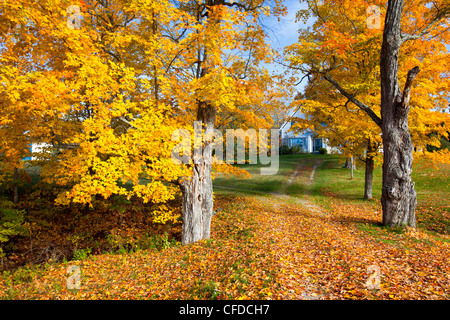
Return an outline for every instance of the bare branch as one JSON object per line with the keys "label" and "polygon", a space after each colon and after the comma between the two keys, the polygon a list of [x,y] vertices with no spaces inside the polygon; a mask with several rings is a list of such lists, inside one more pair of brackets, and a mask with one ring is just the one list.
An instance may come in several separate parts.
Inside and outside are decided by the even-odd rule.
{"label": "bare branch", "polygon": [[357,110],[352,110],[348,108],[348,104],[352,101],[348,100],[347,100],[344,106],[345,106],[345,107],[348,112],[356,113],[359,111]]}
{"label": "bare branch", "polygon": [[234,1],[228,2],[223,1],[225,2],[221,3],[225,6],[232,7],[234,6],[244,10],[245,11],[253,11],[262,7],[262,3],[258,5],[252,6],[247,6],[241,3],[237,2],[232,2]]}
{"label": "bare branch", "polygon": [[420,71],[419,67],[417,66],[416,66],[408,72],[404,90],[403,93],[401,105],[402,109],[404,109],[408,108],[410,100],[411,90],[412,85],[414,80]]}
{"label": "bare branch", "polygon": [[437,13],[427,26],[425,26],[421,32],[415,35],[402,35],[401,38],[401,43],[403,43],[407,41],[412,40],[418,39],[428,34],[437,28],[442,20],[444,20],[445,17],[450,15],[450,7],[446,8],[444,8]]}
{"label": "bare branch", "polygon": [[127,132],[130,128],[137,129],[134,125],[129,122],[125,117],[122,116],[118,118],[120,120],[124,122],[125,123],[130,126],[127,130]]}
{"label": "bare branch", "polygon": [[382,123],[382,122],[381,118],[377,115],[375,113],[371,108],[360,101],[347,91],[332,77],[328,73],[324,73],[323,75],[325,80],[329,82],[343,95],[351,102],[355,104],[356,106],[362,110],[367,113],[367,114],[377,125],[381,127]]}
{"label": "bare branch", "polygon": [[294,85],[296,86],[302,83],[304,79],[304,78],[308,78],[309,81],[309,77],[310,73],[307,73],[300,79],[301,80]]}
{"label": "bare branch", "polygon": [[76,149],[80,148],[80,144],[76,143],[58,143],[57,147],[58,146],[61,149]]}

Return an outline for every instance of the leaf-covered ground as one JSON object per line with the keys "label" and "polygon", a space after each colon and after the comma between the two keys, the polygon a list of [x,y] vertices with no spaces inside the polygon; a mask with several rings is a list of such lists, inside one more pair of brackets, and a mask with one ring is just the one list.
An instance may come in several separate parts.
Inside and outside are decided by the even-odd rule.
{"label": "leaf-covered ground", "polygon": [[[82,260],[23,267],[0,276],[0,298],[27,299],[321,299],[450,299],[450,236],[444,232],[436,233],[425,228],[392,230],[381,226],[381,212],[377,201],[366,202],[350,200],[332,188],[332,181],[326,185],[319,185],[323,179],[330,179],[326,171],[330,167],[327,161],[316,162],[309,158],[303,160],[302,169],[295,171],[296,161],[282,172],[281,185],[275,192],[251,194],[245,190],[223,191],[216,197],[216,208],[223,208],[213,218],[211,239],[187,246],[171,245],[164,249],[140,250],[134,253],[93,255]],[[66,272],[70,265],[79,265],[81,272],[81,289],[68,289],[66,283],[70,274]],[[367,289],[368,268],[375,265],[380,269],[380,289]],[[433,202],[445,216],[445,200]],[[425,219],[429,213],[419,206],[418,218]],[[311,182],[311,172],[317,169]],[[225,190],[226,182],[219,183]],[[309,192],[295,193],[301,189]],[[316,193],[319,187],[324,193]]]}

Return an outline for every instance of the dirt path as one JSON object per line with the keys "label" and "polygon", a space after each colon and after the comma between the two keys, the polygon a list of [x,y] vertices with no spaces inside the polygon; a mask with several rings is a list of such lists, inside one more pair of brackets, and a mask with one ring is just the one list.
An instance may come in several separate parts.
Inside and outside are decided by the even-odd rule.
{"label": "dirt path", "polygon": [[[314,183],[314,178],[317,170],[322,164],[323,160],[319,159],[314,159],[311,163],[299,162],[296,166],[293,172],[285,184],[282,184],[277,192],[272,192],[268,194],[282,201],[273,202],[274,209],[279,210],[283,205],[283,201],[300,205],[304,207],[313,214],[320,216],[327,216],[328,214],[324,209],[314,203],[311,199],[311,188]],[[288,187],[297,182],[297,183],[304,184],[307,187],[301,197],[292,196],[287,193]],[[245,188],[229,186],[215,186],[215,188],[240,191],[261,194],[261,191],[256,192]],[[267,201],[267,196],[263,195],[258,197],[263,201]]]}
{"label": "dirt path", "polygon": [[[305,265],[304,260],[310,258],[308,252],[313,248],[309,248],[310,243],[303,243],[300,239],[305,239],[297,236],[312,227],[299,225],[303,223],[297,212],[304,212],[315,221],[327,219],[330,213],[313,202],[311,193],[316,175],[316,171],[321,165],[324,160],[318,159],[307,161],[303,161],[299,162],[285,183],[280,186],[279,191],[255,197],[262,203],[265,203],[268,211],[275,215],[273,222],[272,229],[277,235],[284,234],[284,241],[278,242],[279,246],[276,251],[280,255],[279,266],[280,270],[284,270],[289,271],[289,275],[282,281],[286,294],[284,298],[288,299],[309,300],[322,300],[331,298],[317,282],[315,278],[311,276],[307,268],[299,267]],[[298,196],[290,195],[288,192],[289,187],[296,183],[301,184],[305,186],[304,193]],[[245,191],[245,188],[228,187],[223,188]]]}
{"label": "dirt path", "polygon": [[310,176],[309,185],[312,184],[313,180],[314,180],[314,176],[317,169],[322,163],[324,161],[320,160],[315,160],[313,166],[313,170],[311,172]]}
{"label": "dirt path", "polygon": [[[308,166],[305,166],[303,162],[298,164],[295,169],[293,173],[288,180],[286,185],[281,188],[281,192],[276,193],[272,193],[272,195],[279,198],[283,200],[293,201],[294,203],[299,204],[303,206],[309,211],[314,214],[322,216],[326,216],[328,213],[314,203],[311,199],[310,195],[311,191],[311,187],[313,184],[316,171],[320,166],[324,160],[315,159],[312,164],[312,167]],[[298,180],[299,180],[307,186],[304,194],[302,198],[300,198],[288,195],[287,192],[288,187]]]}
{"label": "dirt path", "polygon": [[[311,187],[314,183],[314,179],[317,168],[319,168],[323,161],[321,160],[314,160],[312,166],[305,166],[304,163],[299,163],[285,185],[281,188],[282,192],[272,193],[273,200],[268,203],[274,211],[279,211],[283,212],[287,202],[302,206],[308,212],[314,216],[320,217],[324,217],[328,216],[328,212],[314,203],[311,199]],[[307,270],[300,270],[297,266],[301,264],[302,255],[297,254],[280,263],[286,270],[292,270],[292,274],[289,278],[285,279],[288,294],[286,298],[302,300],[321,300],[329,298],[323,295],[324,290],[319,285],[315,284],[315,280],[309,276]],[[307,187],[302,198],[288,195],[287,188],[298,180],[301,180]],[[282,222],[278,226],[279,231],[285,234],[292,234],[292,220],[285,218],[281,218]],[[294,247],[299,244],[293,242]],[[267,198],[260,200],[267,201]],[[288,248],[282,248],[285,250]]]}
{"label": "dirt path", "polygon": [[300,175],[302,171],[303,163],[298,163],[296,167],[293,174],[291,176],[288,181],[288,185],[292,184],[295,179]]}

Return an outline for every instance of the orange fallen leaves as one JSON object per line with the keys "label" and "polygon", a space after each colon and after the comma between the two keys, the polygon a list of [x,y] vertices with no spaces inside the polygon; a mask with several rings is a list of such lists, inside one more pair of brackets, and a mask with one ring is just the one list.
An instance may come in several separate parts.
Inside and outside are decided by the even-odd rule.
{"label": "orange fallen leaves", "polygon": [[[421,231],[411,230],[401,233],[396,233],[377,226],[378,219],[371,209],[347,204],[336,199],[332,200],[329,212],[325,215],[314,215],[299,204],[283,202],[278,197],[241,197],[225,198],[219,197],[216,204],[225,209],[214,216],[211,239],[186,246],[175,246],[161,251],[143,250],[130,254],[92,256],[85,260],[69,262],[81,266],[81,290],[70,290],[66,288],[67,265],[63,263],[48,265],[28,274],[28,279],[22,274],[13,273],[0,276],[0,291],[3,298],[30,299],[34,298],[43,299],[448,299],[450,294],[449,283],[449,236],[442,235],[443,241]],[[380,267],[380,289],[367,289],[368,268],[372,264]]]}

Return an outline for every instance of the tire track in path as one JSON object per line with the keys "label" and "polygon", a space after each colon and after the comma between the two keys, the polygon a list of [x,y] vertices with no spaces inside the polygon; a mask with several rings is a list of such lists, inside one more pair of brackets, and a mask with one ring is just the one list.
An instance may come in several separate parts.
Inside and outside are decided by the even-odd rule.
{"label": "tire track in path", "polygon": [[[315,159],[312,164],[312,168],[309,166],[305,166],[303,162],[299,163],[285,185],[284,184],[279,192],[271,193],[271,195],[284,200],[292,201],[297,204],[300,204],[312,213],[321,216],[325,216],[329,214],[323,210],[323,209],[315,204],[311,199],[311,187],[313,184],[316,171],[324,161],[319,159]],[[304,196],[301,198],[289,195],[286,190],[296,181],[301,180],[307,188],[305,190]]]}
{"label": "tire track in path", "polygon": [[[286,202],[302,206],[308,212],[315,216],[325,217],[329,214],[311,200],[311,187],[313,184],[316,171],[324,161],[316,158],[310,166],[306,166],[303,162],[299,163],[285,185],[284,184],[279,192],[270,194],[274,197],[268,203],[275,212],[282,212]],[[303,259],[302,255],[295,254],[293,258],[294,260],[290,262],[288,260],[279,262],[283,268],[290,270],[294,270],[295,274],[286,280],[287,290],[289,298],[304,300],[322,300],[326,298],[323,295],[324,290],[319,286],[314,284],[315,280],[309,276],[306,270],[297,270],[296,265],[301,265],[300,261]],[[304,183],[307,187],[302,198],[300,198],[287,194],[288,187],[299,180]],[[292,223],[292,220],[280,217],[285,222],[278,225],[278,231],[284,234],[288,233]],[[295,241],[292,248],[283,248],[288,252],[296,246]],[[261,201],[269,200],[266,198]]]}

